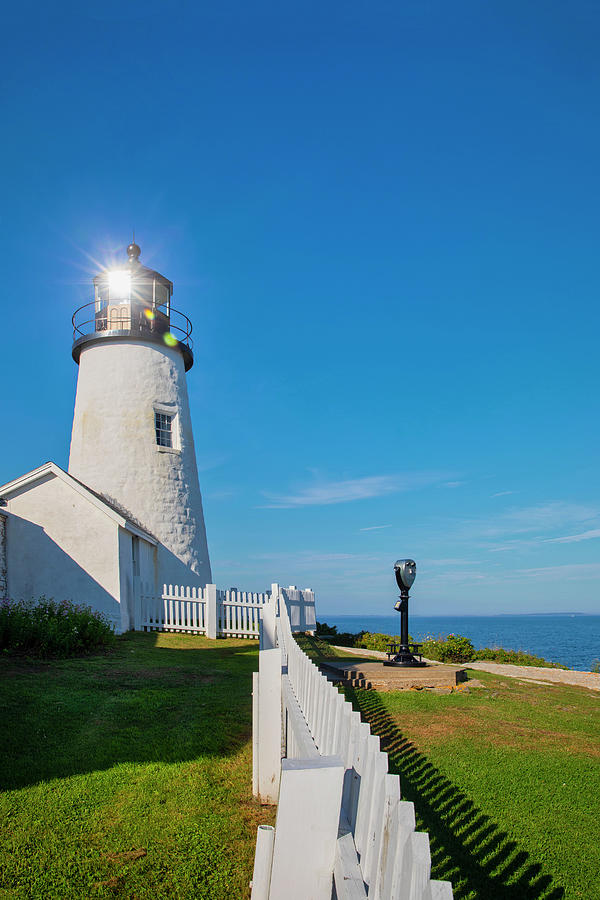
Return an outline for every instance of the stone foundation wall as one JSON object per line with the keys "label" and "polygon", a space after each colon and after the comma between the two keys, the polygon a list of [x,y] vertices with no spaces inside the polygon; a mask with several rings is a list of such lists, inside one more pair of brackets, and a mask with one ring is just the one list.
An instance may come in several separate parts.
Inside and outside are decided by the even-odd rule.
{"label": "stone foundation wall", "polygon": [[6,550],[6,525],[7,517],[0,511],[0,600],[7,596],[7,573]]}

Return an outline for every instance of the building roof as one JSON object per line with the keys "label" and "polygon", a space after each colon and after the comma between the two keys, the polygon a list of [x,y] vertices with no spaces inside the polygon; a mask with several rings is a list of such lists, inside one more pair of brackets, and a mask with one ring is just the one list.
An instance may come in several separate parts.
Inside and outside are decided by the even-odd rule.
{"label": "building roof", "polygon": [[37,468],[5,484],[0,486],[0,497],[7,497],[13,492],[25,488],[34,487],[36,483],[49,475],[53,475],[86,499],[93,505],[126,530],[154,545],[158,545],[158,540],[149,532],[126,510],[121,507],[114,501],[93,490],[79,480],[70,475],[53,462],[49,461]]}

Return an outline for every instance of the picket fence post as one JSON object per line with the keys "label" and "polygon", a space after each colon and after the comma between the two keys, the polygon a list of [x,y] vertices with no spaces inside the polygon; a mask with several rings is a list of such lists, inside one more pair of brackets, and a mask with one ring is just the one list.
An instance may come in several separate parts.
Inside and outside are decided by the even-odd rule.
{"label": "picket fence post", "polygon": [[308,759],[282,759],[281,764],[281,782],[276,824],[269,900],[331,900],[333,873],[340,814],[344,767],[342,760],[336,756]]}
{"label": "picket fence post", "polygon": [[252,758],[252,791],[255,798],[259,796],[259,711],[260,706],[259,691],[259,672],[253,672],[252,709],[252,739],[253,743]]}
{"label": "picket fence post", "polygon": [[207,584],[205,589],[206,605],[206,637],[212,639],[216,639],[217,635],[217,589],[215,584]]}
{"label": "picket fence post", "polygon": [[138,576],[133,576],[133,631],[143,631],[143,614],[145,585]]}
{"label": "picket fence post", "polygon": [[281,667],[281,650],[277,647],[259,651],[258,695],[260,699],[258,706],[258,733],[256,740],[259,749],[258,762],[258,793],[262,803],[276,804],[278,800],[281,765],[281,733],[282,725],[281,706],[282,690]]}
{"label": "picket fence post", "polygon": [[277,645],[276,628],[276,606],[278,594],[278,586],[273,584],[273,590],[270,601],[264,604],[260,612],[260,622],[259,645],[260,650],[273,648]]}
{"label": "picket fence post", "polygon": [[251,900],[269,900],[269,896],[275,832],[273,826],[259,825],[258,829],[252,883]]}

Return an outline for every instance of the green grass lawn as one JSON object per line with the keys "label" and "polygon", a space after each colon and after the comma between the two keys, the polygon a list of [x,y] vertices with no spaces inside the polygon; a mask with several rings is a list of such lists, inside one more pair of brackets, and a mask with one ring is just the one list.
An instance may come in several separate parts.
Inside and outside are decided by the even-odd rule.
{"label": "green grass lawn", "polygon": [[485,686],[445,695],[427,691],[386,692],[345,691],[382,739],[383,748],[389,753],[391,770],[400,774],[403,798],[415,802],[418,828],[430,833],[432,856],[432,877],[452,880],[455,900],[600,900],[600,696],[592,691],[568,686],[527,684],[477,671],[474,675]]}
{"label": "green grass lawn", "polygon": [[356,652],[351,652],[342,647],[337,647],[317,636],[313,636],[306,634],[300,634],[295,636],[296,641],[304,652],[316,663],[330,659],[350,659],[356,662],[361,660],[374,659],[380,659],[374,656],[367,649]]}
{"label": "green grass lawn", "polygon": [[251,797],[251,672],[257,668],[258,642],[235,640],[209,641],[201,637],[175,634],[130,634],[118,639],[117,650],[105,656],[40,663],[4,657],[0,661],[2,729],[0,739],[0,898],[199,898],[205,900],[248,897],[257,823],[273,824],[273,811],[259,806]]}

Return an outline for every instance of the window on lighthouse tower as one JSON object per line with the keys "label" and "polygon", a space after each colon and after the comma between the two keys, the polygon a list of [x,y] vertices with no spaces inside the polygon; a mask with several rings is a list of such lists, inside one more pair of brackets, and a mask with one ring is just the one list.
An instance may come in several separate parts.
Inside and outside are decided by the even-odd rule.
{"label": "window on lighthouse tower", "polygon": [[161,412],[155,411],[155,420],[156,442],[158,446],[173,448],[173,435],[172,430],[173,416]]}

